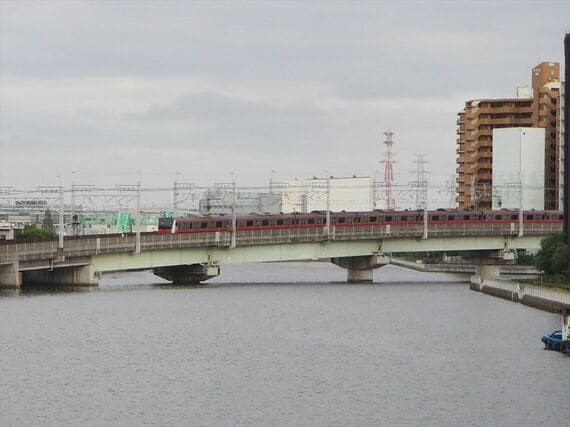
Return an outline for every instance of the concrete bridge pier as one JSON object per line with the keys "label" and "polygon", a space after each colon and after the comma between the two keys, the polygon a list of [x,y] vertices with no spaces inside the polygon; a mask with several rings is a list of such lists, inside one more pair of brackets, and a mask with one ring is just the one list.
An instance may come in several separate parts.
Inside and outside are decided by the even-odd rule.
{"label": "concrete bridge pier", "polygon": [[477,264],[476,266],[476,270],[475,275],[479,276],[488,277],[500,277],[501,267],[499,264]]}
{"label": "concrete bridge pier", "polygon": [[347,269],[347,283],[373,283],[373,270],[379,267],[386,265],[390,263],[390,258],[383,255],[373,255],[371,256],[362,256],[344,257],[332,258],[331,262],[339,267]]}
{"label": "concrete bridge pier", "polygon": [[17,289],[21,287],[22,281],[22,274],[19,270],[19,261],[16,260],[12,263],[4,265],[0,265],[0,288],[11,289]]}
{"label": "concrete bridge pier", "polygon": [[506,250],[501,250],[497,251],[493,251],[486,254],[480,254],[470,257],[476,268],[475,275],[485,277],[499,277],[501,272],[501,265],[514,264],[515,260],[515,255],[514,251]]}
{"label": "concrete bridge pier", "polygon": [[61,267],[54,268],[50,270],[47,269],[27,271],[23,272],[23,283],[27,285],[44,286],[62,286],[85,287],[96,287],[99,283],[99,274],[97,274],[91,264],[77,266]]}
{"label": "concrete bridge pier", "polygon": [[210,279],[219,275],[220,271],[219,265],[190,264],[192,265],[181,265],[155,268],[153,271],[154,274],[164,279],[171,281],[175,284],[196,284],[206,280]]}

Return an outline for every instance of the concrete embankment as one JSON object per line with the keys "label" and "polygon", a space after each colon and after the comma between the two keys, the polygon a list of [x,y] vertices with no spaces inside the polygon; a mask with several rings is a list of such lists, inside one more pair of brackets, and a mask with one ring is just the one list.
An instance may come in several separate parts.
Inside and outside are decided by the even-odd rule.
{"label": "concrete embankment", "polygon": [[512,301],[517,302],[546,311],[557,313],[570,310],[570,293],[515,282],[498,280],[497,278],[490,278],[474,275],[470,281],[470,289]]}
{"label": "concrete embankment", "polygon": [[[457,273],[476,274],[476,265],[468,263],[449,263],[427,264],[407,261],[400,259],[392,258],[390,263],[394,265],[417,271],[426,272],[440,272]],[[501,265],[501,274],[512,275],[537,275],[538,273],[535,267],[518,265]]]}

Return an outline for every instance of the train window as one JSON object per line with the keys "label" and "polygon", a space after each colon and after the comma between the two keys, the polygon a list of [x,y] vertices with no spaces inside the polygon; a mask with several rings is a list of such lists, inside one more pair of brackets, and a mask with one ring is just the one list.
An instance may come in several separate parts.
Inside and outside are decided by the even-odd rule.
{"label": "train window", "polygon": [[385,219],[386,222],[390,222],[392,221],[392,217],[390,216],[386,216]]}
{"label": "train window", "polygon": [[200,228],[204,229],[209,227],[208,226],[207,222],[203,222],[200,224]]}
{"label": "train window", "polygon": [[502,219],[502,215],[497,215],[496,214],[495,219],[500,220]]}
{"label": "train window", "polygon": [[268,226],[269,224],[268,220],[262,220],[262,226]]}
{"label": "train window", "polygon": [[535,217],[531,214],[528,214],[526,218],[527,220],[531,220]]}
{"label": "train window", "polygon": [[448,218],[448,220],[453,221],[455,220],[455,215],[449,215]]}
{"label": "train window", "polygon": [[315,223],[315,219],[313,218],[309,218],[308,220],[308,224],[313,224]]}
{"label": "train window", "polygon": [[470,218],[470,216],[468,215],[464,215],[463,218],[463,220],[469,220]]}
{"label": "train window", "polygon": [[200,223],[196,222],[194,222],[193,224],[192,222],[191,228],[200,228]]}
{"label": "train window", "polygon": [[345,218],[341,217],[342,218],[338,218],[338,223],[343,223],[345,222]]}
{"label": "train window", "polygon": [[518,215],[511,215],[511,220],[515,220],[518,219]]}
{"label": "train window", "polygon": [[375,217],[370,217],[370,222],[376,222],[377,220],[377,218]]}
{"label": "train window", "polygon": [[220,228],[222,227],[222,223],[221,221],[217,221],[215,226],[216,228]]}
{"label": "train window", "polygon": [[401,216],[400,219],[400,221],[404,222],[408,220],[408,217],[406,216]]}
{"label": "train window", "polygon": [[437,215],[433,215],[432,218],[432,220],[437,221],[439,220],[439,216]]}
{"label": "train window", "polygon": [[284,221],[283,219],[277,219],[277,225],[283,225]]}
{"label": "train window", "polygon": [[252,227],[253,225],[253,220],[249,220],[247,221],[246,222],[246,226],[248,227]]}

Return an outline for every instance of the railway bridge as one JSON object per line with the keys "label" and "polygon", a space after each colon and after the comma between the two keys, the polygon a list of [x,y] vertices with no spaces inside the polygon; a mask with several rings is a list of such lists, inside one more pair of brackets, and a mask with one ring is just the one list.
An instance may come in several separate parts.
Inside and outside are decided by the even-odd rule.
{"label": "railway bridge", "polygon": [[499,275],[500,264],[513,259],[516,249],[538,249],[543,236],[561,231],[561,225],[545,223],[525,224],[524,234],[519,232],[517,223],[490,223],[483,225],[444,225],[434,224],[400,228],[383,225],[363,227],[351,226],[324,228],[307,228],[237,231],[221,231],[209,233],[177,233],[173,234],[143,233],[137,238],[136,234],[65,237],[62,241],[8,242],[0,243],[0,288],[18,288],[24,284],[48,284],[78,286],[97,286],[100,276],[105,273],[122,271],[152,270],[156,275],[177,283],[199,282],[218,275],[222,264],[237,263],[317,260],[329,259],[335,264],[346,269],[348,282],[372,282],[373,269],[389,263],[389,254],[407,252],[441,252],[462,254],[472,257],[478,265],[477,273],[481,275]]}

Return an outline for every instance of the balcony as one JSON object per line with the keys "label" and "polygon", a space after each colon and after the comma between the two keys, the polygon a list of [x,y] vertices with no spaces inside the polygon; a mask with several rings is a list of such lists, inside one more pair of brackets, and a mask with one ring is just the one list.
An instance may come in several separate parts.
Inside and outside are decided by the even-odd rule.
{"label": "balcony", "polygon": [[505,118],[488,118],[480,119],[480,125],[497,126],[506,125],[504,126],[520,127],[518,126],[531,127],[532,125],[532,118],[507,117]]}

